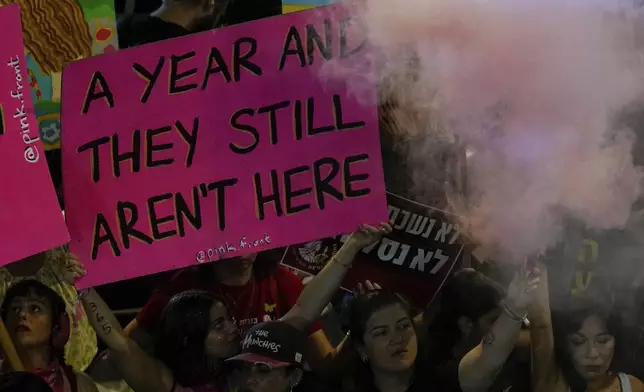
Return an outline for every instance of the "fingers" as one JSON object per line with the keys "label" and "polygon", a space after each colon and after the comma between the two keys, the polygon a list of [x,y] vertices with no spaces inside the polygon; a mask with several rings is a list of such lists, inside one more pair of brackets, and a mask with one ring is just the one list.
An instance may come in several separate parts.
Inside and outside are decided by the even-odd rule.
{"label": "fingers", "polygon": [[390,234],[391,233],[393,229],[392,227],[392,223],[388,222],[381,222],[380,226],[380,230],[384,233],[386,234]]}
{"label": "fingers", "polygon": [[375,227],[368,225],[363,225],[361,229],[361,230],[364,234],[372,236],[376,235],[380,235],[382,232],[381,230]]}
{"label": "fingers", "polygon": [[358,283],[358,284],[354,293],[360,294],[364,294],[370,291],[382,290],[382,287],[377,283],[372,282],[368,280],[363,283]]}
{"label": "fingers", "polygon": [[391,233],[392,229],[392,227],[390,223],[386,222],[381,222],[378,227],[375,227],[370,225],[366,225],[366,224],[361,226],[361,231],[374,235],[377,234],[387,234]]}
{"label": "fingers", "polygon": [[74,266],[69,270],[78,276],[85,276],[86,274],[86,270],[81,266]]}

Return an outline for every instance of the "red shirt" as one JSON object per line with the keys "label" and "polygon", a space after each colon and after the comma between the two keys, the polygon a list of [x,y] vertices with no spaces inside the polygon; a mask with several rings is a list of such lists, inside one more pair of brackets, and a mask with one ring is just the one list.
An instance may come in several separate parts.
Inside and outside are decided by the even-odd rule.
{"label": "red shirt", "polygon": [[299,278],[284,266],[278,265],[274,272],[261,279],[253,277],[246,286],[225,286],[213,280],[203,278],[203,269],[199,267],[185,269],[178,272],[164,285],[153,292],[151,297],[137,316],[138,325],[147,330],[152,330],[160,320],[163,310],[173,295],[188,290],[205,290],[223,300],[227,306],[230,314],[237,322],[243,337],[249,328],[256,324],[281,318],[293,307],[302,291],[303,286]]}

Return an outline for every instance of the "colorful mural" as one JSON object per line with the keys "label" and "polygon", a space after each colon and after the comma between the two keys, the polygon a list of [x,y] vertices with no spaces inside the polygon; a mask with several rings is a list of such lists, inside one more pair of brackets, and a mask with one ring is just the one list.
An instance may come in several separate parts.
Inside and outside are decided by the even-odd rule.
{"label": "colorful mural", "polygon": [[282,0],[282,10],[284,14],[308,9],[320,6],[328,5],[337,1],[335,0]]}
{"label": "colorful mural", "polygon": [[60,145],[61,126],[60,116],[61,77],[63,68],[67,63],[93,55],[107,53],[117,50],[116,19],[113,0],[0,0],[0,6],[16,3],[20,5],[27,59],[29,81],[42,141],[46,150],[59,149]]}

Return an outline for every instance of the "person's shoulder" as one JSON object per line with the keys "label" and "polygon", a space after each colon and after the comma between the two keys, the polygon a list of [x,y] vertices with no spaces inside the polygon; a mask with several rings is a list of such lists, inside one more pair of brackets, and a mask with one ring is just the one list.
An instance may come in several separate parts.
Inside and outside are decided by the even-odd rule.
{"label": "person's shoulder", "polygon": [[277,278],[296,280],[301,281],[299,277],[290,269],[284,265],[282,264],[278,264],[276,268],[274,273]]}
{"label": "person's shoulder", "polygon": [[128,33],[140,26],[149,24],[150,20],[150,15],[133,14],[121,17],[117,22],[117,29],[119,34],[124,33]]}
{"label": "person's shoulder", "polygon": [[81,372],[73,371],[76,377],[76,381],[78,389],[78,392],[98,392],[98,388],[94,381],[86,374]]}
{"label": "person's shoulder", "polygon": [[298,288],[300,291],[303,287],[302,280],[291,270],[287,267],[281,264],[278,264],[274,271],[274,276],[277,282],[280,287],[285,287],[283,286]]}
{"label": "person's shoulder", "polygon": [[631,384],[632,390],[634,392],[644,392],[644,382],[643,382],[638,378],[634,376],[628,374],[628,378]]}

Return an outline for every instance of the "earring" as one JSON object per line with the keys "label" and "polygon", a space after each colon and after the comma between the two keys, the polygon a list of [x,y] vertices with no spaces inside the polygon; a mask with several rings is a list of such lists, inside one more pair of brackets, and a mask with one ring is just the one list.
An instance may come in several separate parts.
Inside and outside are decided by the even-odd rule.
{"label": "earring", "polygon": [[362,362],[366,364],[368,361],[368,357],[366,356],[362,356],[361,358]]}

